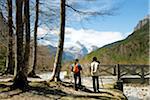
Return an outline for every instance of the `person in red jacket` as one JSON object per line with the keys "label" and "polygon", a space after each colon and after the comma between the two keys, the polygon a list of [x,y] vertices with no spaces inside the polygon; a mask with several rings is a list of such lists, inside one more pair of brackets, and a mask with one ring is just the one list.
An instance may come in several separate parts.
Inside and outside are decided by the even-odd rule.
{"label": "person in red jacket", "polygon": [[[81,65],[80,64],[78,59],[75,59],[75,61],[72,65],[72,70],[74,74],[74,86],[75,90],[79,90],[78,89],[81,85],[81,73],[80,73],[82,69]],[[78,85],[77,82],[77,78],[78,80]]]}

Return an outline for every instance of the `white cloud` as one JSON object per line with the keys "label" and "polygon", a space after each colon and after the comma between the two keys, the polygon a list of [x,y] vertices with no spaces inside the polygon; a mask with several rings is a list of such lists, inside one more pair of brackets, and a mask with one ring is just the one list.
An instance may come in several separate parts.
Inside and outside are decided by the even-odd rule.
{"label": "white cloud", "polygon": [[37,32],[37,34],[39,37],[45,35],[47,32],[48,34],[48,30],[49,29],[45,28],[38,27]]}
{"label": "white cloud", "polygon": [[101,47],[107,44],[120,40],[124,39],[127,36],[122,33],[118,32],[103,32],[92,30],[87,30],[79,29],[81,30],[76,30],[72,28],[66,28],[66,32],[69,32],[69,34],[66,34],[65,38],[66,36],[65,46],[68,46],[74,44],[76,41],[80,41],[82,44],[87,45],[95,45],[99,47]]}
{"label": "white cloud", "polygon": [[[84,46],[89,47],[93,45],[100,47],[101,47],[107,44],[115,42],[119,40],[121,40],[127,37],[130,33],[126,33],[124,34],[120,32],[112,32],[108,31],[110,32],[105,31],[105,32],[93,30],[92,29],[84,30],[83,29],[77,30],[76,29],[67,27],[66,29],[65,40],[65,44],[64,42],[65,47],[68,47],[76,45],[77,40],[78,41],[82,43],[80,44],[86,45]],[[58,30],[56,30],[49,32],[47,28],[38,28],[38,36],[43,36],[48,33],[50,39],[48,39],[51,43],[55,44],[56,47],[58,39],[58,34],[55,33],[59,33]],[[57,39],[54,39],[55,38]]]}

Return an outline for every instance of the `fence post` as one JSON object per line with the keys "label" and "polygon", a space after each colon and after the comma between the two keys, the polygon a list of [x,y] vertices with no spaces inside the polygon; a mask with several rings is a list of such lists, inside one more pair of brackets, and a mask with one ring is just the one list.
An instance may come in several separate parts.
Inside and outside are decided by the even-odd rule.
{"label": "fence post", "polygon": [[120,78],[121,75],[120,70],[120,66],[121,65],[117,64],[117,70],[118,68],[117,72],[118,71],[117,76],[117,80],[116,84],[117,82],[116,86],[117,85],[116,89],[118,89],[122,91],[123,91],[123,82]]}
{"label": "fence post", "polygon": [[118,71],[117,75],[117,79],[120,80],[120,66],[121,65],[117,64],[117,70],[118,68],[117,72]]}
{"label": "fence post", "polygon": [[142,65],[141,70],[141,80],[142,82],[140,83],[144,83],[145,82],[144,77],[144,67]]}
{"label": "fence post", "polygon": [[116,89],[121,90],[123,93],[123,81],[122,80],[118,80],[117,82],[117,86]]}
{"label": "fence post", "polygon": [[116,64],[113,69],[113,75],[116,76]]}

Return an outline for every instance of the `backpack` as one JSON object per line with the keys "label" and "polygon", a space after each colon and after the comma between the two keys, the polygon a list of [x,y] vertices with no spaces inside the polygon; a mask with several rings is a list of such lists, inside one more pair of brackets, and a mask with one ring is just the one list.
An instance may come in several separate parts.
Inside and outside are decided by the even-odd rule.
{"label": "backpack", "polygon": [[79,71],[78,64],[76,64],[75,66],[74,64],[73,71],[74,73],[78,73]]}

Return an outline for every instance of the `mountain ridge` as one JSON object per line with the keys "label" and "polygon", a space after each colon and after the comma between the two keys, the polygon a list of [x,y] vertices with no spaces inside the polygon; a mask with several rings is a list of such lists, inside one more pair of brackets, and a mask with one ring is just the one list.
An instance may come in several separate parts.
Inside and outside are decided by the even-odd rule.
{"label": "mountain ridge", "polygon": [[[77,42],[71,46],[69,46],[64,48],[63,57],[64,62],[65,61],[69,61],[73,60],[77,58],[82,58],[83,57],[90,52],[97,49],[98,47],[93,45],[88,48],[83,44],[79,41],[75,41]],[[44,41],[44,38],[40,38],[40,40],[38,37],[38,41],[39,45],[42,45],[40,46],[44,45],[48,47],[50,49],[51,53],[50,55],[55,55],[56,53],[57,47],[51,43],[52,42],[46,39]]]}
{"label": "mountain ridge", "polygon": [[[106,45],[101,48],[97,49],[97,50],[92,52],[86,56],[81,60],[81,62],[86,63],[91,62],[92,57],[96,56],[101,62],[101,63],[108,64],[119,64],[117,63],[124,64],[129,64],[127,63],[133,64],[131,63],[138,64],[149,64],[149,21],[145,23],[140,27],[137,28],[139,29],[135,29],[133,33],[129,35],[126,39],[122,40]],[[141,21],[138,24],[143,22]],[[145,21],[145,20],[146,19],[142,20]]]}

